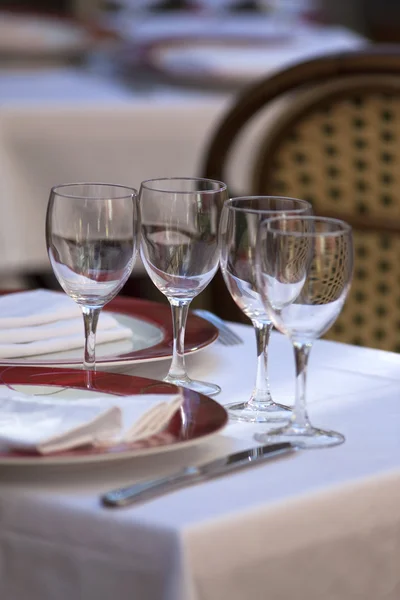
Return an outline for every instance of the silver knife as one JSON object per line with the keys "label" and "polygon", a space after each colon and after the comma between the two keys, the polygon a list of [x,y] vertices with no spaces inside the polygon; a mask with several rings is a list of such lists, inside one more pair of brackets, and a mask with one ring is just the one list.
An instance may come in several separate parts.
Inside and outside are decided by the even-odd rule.
{"label": "silver knife", "polygon": [[231,454],[201,465],[187,467],[180,471],[164,478],[160,478],[118,489],[105,493],[101,498],[102,504],[107,507],[121,507],[148,500],[152,498],[178,489],[196,483],[230,473],[247,467],[256,465],[278,456],[294,452],[298,448],[290,443],[282,442],[257,447]]}

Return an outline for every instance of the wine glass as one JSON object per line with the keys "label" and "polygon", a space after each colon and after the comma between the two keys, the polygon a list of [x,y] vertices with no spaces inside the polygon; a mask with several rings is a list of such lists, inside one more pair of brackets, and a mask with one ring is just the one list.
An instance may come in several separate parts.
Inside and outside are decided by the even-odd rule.
{"label": "wine glass", "polygon": [[257,287],[255,265],[256,242],[259,224],[270,216],[312,214],[312,206],[304,200],[284,197],[251,196],[234,198],[227,201],[224,206],[220,224],[221,268],[226,285],[233,299],[237,305],[251,321],[256,334],[257,356],[257,371],[255,387],[249,399],[243,402],[232,403],[226,406],[231,417],[237,420],[252,422],[270,422],[288,420],[290,416],[290,409],[274,402],[271,396],[267,372],[268,346],[272,323],[266,312]]}
{"label": "wine glass", "polygon": [[256,435],[256,440],[264,442],[289,441],[302,447],[322,447],[340,444],[344,441],[344,436],[337,432],[319,429],[311,425],[306,408],[306,379],[308,359],[313,342],[324,334],[336,320],[343,306],[351,284],[353,269],[353,244],[351,227],[346,223],[337,219],[307,216],[302,217],[288,216],[274,218],[260,223],[256,255],[256,267],[258,287],[267,312],[278,330],[290,338],[294,348],[296,371],[296,393],[295,404],[290,422],[284,427]]}
{"label": "wine glass", "polygon": [[164,178],[145,181],[141,185],[139,196],[142,220],[141,255],[145,267],[154,284],[167,298],[171,306],[174,336],[172,361],[169,372],[164,380],[179,386],[183,386],[204,394],[213,395],[220,392],[219,385],[191,380],[186,371],[184,357],[184,344],[185,328],[189,306],[193,298],[203,291],[213,277],[218,267],[219,261],[218,231],[220,216],[224,202],[227,198],[227,186],[223,183],[207,179],[195,178]]}
{"label": "wine glass", "polygon": [[91,385],[91,372],[95,370],[95,347],[96,329],[101,308],[116,295],[130,276],[135,260],[140,232],[139,208],[136,190],[128,187],[98,183],[63,184],[52,188],[48,203],[46,221],[46,237],[49,259],[56,277],[64,291],[81,307],[84,322],[85,344],[83,365],[88,374],[87,383]]}

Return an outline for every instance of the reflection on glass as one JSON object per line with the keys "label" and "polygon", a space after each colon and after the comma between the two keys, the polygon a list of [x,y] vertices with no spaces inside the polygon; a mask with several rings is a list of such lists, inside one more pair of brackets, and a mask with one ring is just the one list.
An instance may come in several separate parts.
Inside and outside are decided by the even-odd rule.
{"label": "reflection on glass", "polygon": [[320,447],[341,444],[345,437],[337,432],[319,429],[311,426],[306,407],[306,379],[308,358],[313,342],[324,334],[332,325],[340,313],[350,288],[353,270],[353,243],[351,226],[340,220],[312,216],[298,217],[280,217],[263,222],[260,226],[257,247],[257,282],[267,312],[277,329],[289,337],[294,347],[296,370],[296,399],[291,421],[284,427],[256,435],[256,439],[263,442],[290,441],[302,447]]}

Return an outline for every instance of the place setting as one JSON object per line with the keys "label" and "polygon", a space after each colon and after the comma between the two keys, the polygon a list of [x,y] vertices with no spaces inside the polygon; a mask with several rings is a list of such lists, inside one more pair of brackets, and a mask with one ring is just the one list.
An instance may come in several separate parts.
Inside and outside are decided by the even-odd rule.
{"label": "place setting", "polygon": [[[82,315],[79,306],[63,293],[45,289],[0,294],[0,311],[3,316],[0,320],[0,359],[3,364],[39,366],[45,365],[80,368],[82,364]],[[168,306],[151,301],[132,297],[118,296],[105,306],[100,316],[96,337],[97,344],[96,361],[98,368],[104,370],[125,368],[130,365],[172,358],[173,332],[170,310]],[[217,328],[207,321],[191,313],[188,319],[186,330],[185,353],[195,353],[213,343],[218,335]]]}
{"label": "place setting", "polygon": [[[0,466],[31,466],[83,464],[108,460],[118,460],[190,447],[218,433],[227,423],[227,414],[223,407],[208,396],[220,391],[212,384],[191,381],[185,372],[184,355],[201,350],[217,340],[218,332],[213,324],[187,311],[190,301],[209,283],[219,264],[218,241],[219,214],[226,196],[226,184],[193,179],[176,179],[176,185],[181,187],[182,202],[177,204],[175,217],[161,218],[159,213],[165,193],[151,190],[152,181],[142,185],[141,195],[150,212],[140,211],[137,190],[116,185],[94,184],[72,184],[52,188],[47,211],[46,236],[50,262],[64,292],[37,290],[5,294],[0,297],[0,353],[3,366],[0,371],[2,414],[0,426]],[[159,285],[168,287],[174,321],[169,308],[157,303],[122,297],[114,299],[131,273],[137,253],[141,234],[150,244],[142,247],[142,257],[150,273],[157,274]],[[179,240],[174,218],[183,236],[187,214],[191,213],[189,248],[198,236],[195,206],[201,211],[201,237],[191,252],[198,262],[191,267],[201,280],[188,277],[181,286],[179,274],[160,280],[161,267],[167,275],[171,269],[166,251],[180,252],[189,246]],[[170,373],[164,382],[103,371],[111,367],[172,358]],[[175,259],[175,272],[180,267]]]}
{"label": "place setting", "polygon": [[[122,186],[95,183],[61,185],[51,189],[46,218],[46,238],[50,263],[63,291],[33,290],[4,294],[0,298],[0,467],[33,467],[79,465],[130,459],[185,449],[205,443],[222,433],[230,420],[251,429],[249,423],[259,427],[249,448],[197,465],[189,465],[174,476],[113,491],[102,498],[105,506],[123,506],[302,449],[333,446],[344,442],[343,434],[316,428],[309,421],[306,406],[306,383],[307,361],[312,345],[334,322],[344,303],[352,278],[353,258],[351,227],[342,221],[313,216],[311,204],[301,199],[273,197],[229,198],[225,183],[200,178],[166,178],[143,181],[139,191]],[[219,265],[232,298],[251,321],[255,332],[257,374],[254,389],[242,403],[218,402],[221,387],[214,382],[192,379],[186,369],[185,356],[210,347],[218,339],[218,328],[190,311],[191,301],[209,285]],[[296,378],[293,387],[294,406],[289,406],[271,393],[268,378],[268,340],[273,326],[291,340],[295,352]],[[149,277],[169,301],[170,307],[153,302],[117,296],[130,275],[139,251]],[[163,381],[115,372],[111,368],[162,360],[170,360],[169,370]]]}

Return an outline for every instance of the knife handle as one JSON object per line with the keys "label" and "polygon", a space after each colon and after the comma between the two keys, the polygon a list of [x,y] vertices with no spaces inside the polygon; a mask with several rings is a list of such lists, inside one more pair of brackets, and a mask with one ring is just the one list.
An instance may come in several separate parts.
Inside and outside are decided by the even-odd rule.
{"label": "knife handle", "polygon": [[155,496],[171,492],[192,483],[201,478],[196,468],[187,468],[180,473],[172,475],[168,477],[153,480],[136,484],[123,488],[117,489],[106,493],[101,497],[102,505],[109,507],[122,507],[149,499]]}

